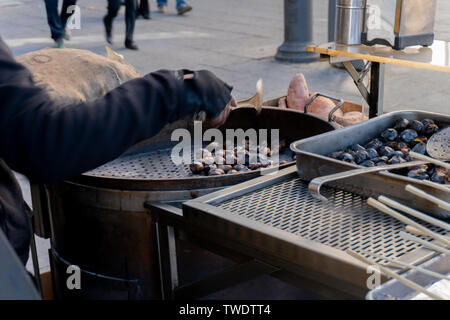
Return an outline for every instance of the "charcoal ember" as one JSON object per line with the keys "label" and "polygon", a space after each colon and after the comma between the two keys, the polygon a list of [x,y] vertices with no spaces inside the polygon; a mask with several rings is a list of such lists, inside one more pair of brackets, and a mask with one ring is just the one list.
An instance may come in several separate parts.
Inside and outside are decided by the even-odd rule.
{"label": "charcoal ember", "polygon": [[390,128],[388,129],[387,129],[381,133],[381,137],[386,141],[393,141],[398,137],[398,133],[396,129]]}
{"label": "charcoal ember", "polygon": [[406,160],[399,156],[394,156],[390,158],[387,162],[387,164],[391,165],[394,164],[398,164],[405,163],[406,161]]}
{"label": "charcoal ember", "polygon": [[191,172],[195,174],[199,174],[204,171],[204,166],[202,162],[195,162],[191,164],[190,163],[189,169],[190,167]]}
{"label": "charcoal ember", "polygon": [[376,165],[377,164],[373,161],[371,160],[367,160],[359,164],[362,166],[367,167],[375,167]]}
{"label": "charcoal ember", "polygon": [[401,131],[407,128],[409,124],[409,120],[405,119],[400,119],[396,121],[393,127],[395,129],[399,131]]}
{"label": "charcoal ember", "polygon": [[354,163],[355,161],[354,157],[349,153],[345,153],[342,155],[342,159],[340,159],[340,160],[351,163]]}
{"label": "charcoal ember", "polygon": [[399,136],[402,141],[408,143],[412,142],[414,139],[418,137],[418,134],[415,130],[411,129],[407,129],[403,131],[402,131]]}
{"label": "charcoal ember", "polygon": [[380,154],[378,155],[384,156],[391,157],[391,155],[396,151],[393,148],[385,146],[381,146],[383,147],[380,147],[378,153]]}
{"label": "charcoal ember", "polygon": [[422,180],[429,180],[430,178],[427,172],[427,170],[422,169],[418,169],[416,170],[412,170],[407,173],[408,177],[417,179]]}
{"label": "charcoal ember", "polygon": [[413,120],[412,123],[411,121],[409,127],[419,133],[423,132],[424,126],[422,122],[417,120]]}
{"label": "charcoal ember", "polygon": [[365,147],[366,149],[371,148],[378,150],[379,148],[383,146],[383,142],[379,139],[377,138],[370,141],[370,142],[365,145]]}
{"label": "charcoal ember", "polygon": [[374,149],[372,148],[368,148],[370,149],[366,149],[366,151],[369,157],[369,159],[374,159],[379,157],[379,156],[378,152]]}
{"label": "charcoal ember", "polygon": [[234,168],[230,165],[226,164],[221,164],[223,165],[218,165],[217,168],[224,171],[226,173]]}
{"label": "charcoal ember", "polygon": [[213,176],[224,175],[225,173],[224,171],[218,168],[214,169],[212,169],[208,172],[208,176]]}
{"label": "charcoal ember", "polygon": [[354,157],[353,155],[354,161],[358,164],[359,164],[369,159],[369,153],[368,155],[367,151],[357,151],[356,153],[355,151]]}
{"label": "charcoal ember", "polygon": [[435,124],[429,123],[431,124],[428,124],[424,127],[423,132],[426,135],[430,136],[438,132],[439,131],[439,127]]}
{"label": "charcoal ember", "polygon": [[421,121],[424,127],[425,127],[430,124],[435,124],[435,122],[431,119],[425,119]]}
{"label": "charcoal ember", "polygon": [[415,145],[411,150],[412,151],[419,154],[425,155],[426,151],[426,144],[424,143],[419,143]]}

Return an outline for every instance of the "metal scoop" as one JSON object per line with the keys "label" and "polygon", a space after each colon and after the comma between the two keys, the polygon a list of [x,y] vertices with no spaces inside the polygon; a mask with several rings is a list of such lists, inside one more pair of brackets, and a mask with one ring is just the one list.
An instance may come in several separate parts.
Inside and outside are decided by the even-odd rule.
{"label": "metal scoop", "polygon": [[413,158],[429,162],[445,168],[450,169],[450,164],[443,161],[450,161],[450,127],[448,127],[436,133],[428,140],[426,148],[427,152],[430,156],[430,157],[413,152],[410,152],[410,156]]}
{"label": "metal scoop", "polygon": [[253,97],[238,102],[236,108],[235,106],[232,110],[242,107],[249,106],[254,106],[258,115],[261,112],[263,100],[263,83],[262,79],[257,80],[256,89],[256,93]]}

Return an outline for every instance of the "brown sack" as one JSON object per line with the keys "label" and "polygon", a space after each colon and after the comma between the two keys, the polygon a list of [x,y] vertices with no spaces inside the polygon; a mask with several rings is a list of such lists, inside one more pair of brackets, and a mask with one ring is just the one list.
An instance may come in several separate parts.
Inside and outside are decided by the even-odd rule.
{"label": "brown sack", "polygon": [[86,50],[72,49],[60,49],[48,48],[28,53],[16,58],[18,62],[26,66],[32,73],[35,83],[39,86],[46,89],[51,98],[57,103],[62,106],[70,104],[94,100],[101,97],[114,88],[127,81],[141,76],[131,65],[125,63],[122,57],[107,47],[106,48],[108,57],[101,56]]}

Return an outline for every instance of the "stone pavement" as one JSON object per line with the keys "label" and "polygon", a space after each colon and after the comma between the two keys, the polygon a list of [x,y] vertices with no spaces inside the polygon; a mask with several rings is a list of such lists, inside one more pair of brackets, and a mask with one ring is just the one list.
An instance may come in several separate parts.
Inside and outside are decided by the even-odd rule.
{"label": "stone pavement", "polygon": [[[139,19],[136,24],[135,39],[141,50],[136,52],[123,49],[124,27],[123,8],[114,24],[114,49],[122,55],[143,74],[162,68],[209,69],[234,86],[234,94],[239,100],[254,94],[256,81],[261,77],[264,81],[264,98],[272,98],[285,94],[290,78],[300,71],[305,74],[311,91],[317,91],[359,103],[361,99],[355,86],[345,71],[331,67],[325,61],[306,64],[290,64],[277,62],[273,58],[277,48],[283,41],[283,0],[277,0],[189,0],[194,10],[181,17],[175,14],[175,0],[169,0],[169,15],[156,12],[156,0],[151,0],[152,20]],[[385,110],[423,109],[450,114],[450,74],[395,66],[387,66],[385,86]],[[34,50],[53,45],[46,20],[44,2],[35,0],[0,0],[0,33],[16,56]],[[81,30],[72,30],[72,40],[66,43],[67,47],[87,49],[105,55],[104,31],[101,19],[106,13],[106,0],[78,0],[81,10]],[[327,0],[315,0],[314,5],[314,43],[327,42]],[[436,29],[436,39],[450,41],[450,1],[438,1]],[[42,269],[48,269],[47,253],[48,241],[38,241]],[[21,182],[24,186],[25,197],[29,199],[26,179],[22,177]]]}

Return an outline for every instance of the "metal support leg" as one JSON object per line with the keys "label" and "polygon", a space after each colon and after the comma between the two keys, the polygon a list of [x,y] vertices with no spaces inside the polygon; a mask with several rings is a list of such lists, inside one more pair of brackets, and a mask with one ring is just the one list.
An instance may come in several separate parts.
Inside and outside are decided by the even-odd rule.
{"label": "metal support leg", "polygon": [[334,42],[335,40],[335,32],[336,12],[336,0],[329,0],[328,13],[328,42]]}
{"label": "metal support leg", "polygon": [[384,87],[384,76],[385,64],[381,63],[373,62],[371,67],[370,84],[370,90],[369,113],[369,118],[373,118],[383,114],[383,109]]}
{"label": "metal support leg", "polygon": [[[373,118],[383,114],[384,81],[384,71],[385,65],[382,63],[368,62],[361,72],[357,71],[351,61],[343,61],[342,63],[347,71],[354,81],[363,98],[369,106],[369,118]],[[369,70],[370,67],[370,91],[364,84],[364,80]]]}
{"label": "metal support leg", "polygon": [[313,38],[312,11],[312,0],[284,0],[284,13],[285,35],[285,41],[278,49],[278,51],[275,57],[278,60],[288,62],[309,62],[319,60],[320,56],[318,54],[309,52],[306,51],[306,46],[312,43]]}
{"label": "metal support leg", "polygon": [[174,230],[173,228],[166,225],[162,225],[157,222],[156,228],[157,232],[158,244],[159,257],[161,281],[162,295],[163,300],[170,300],[174,299],[174,290],[178,285],[178,275],[176,257],[176,252]]}

